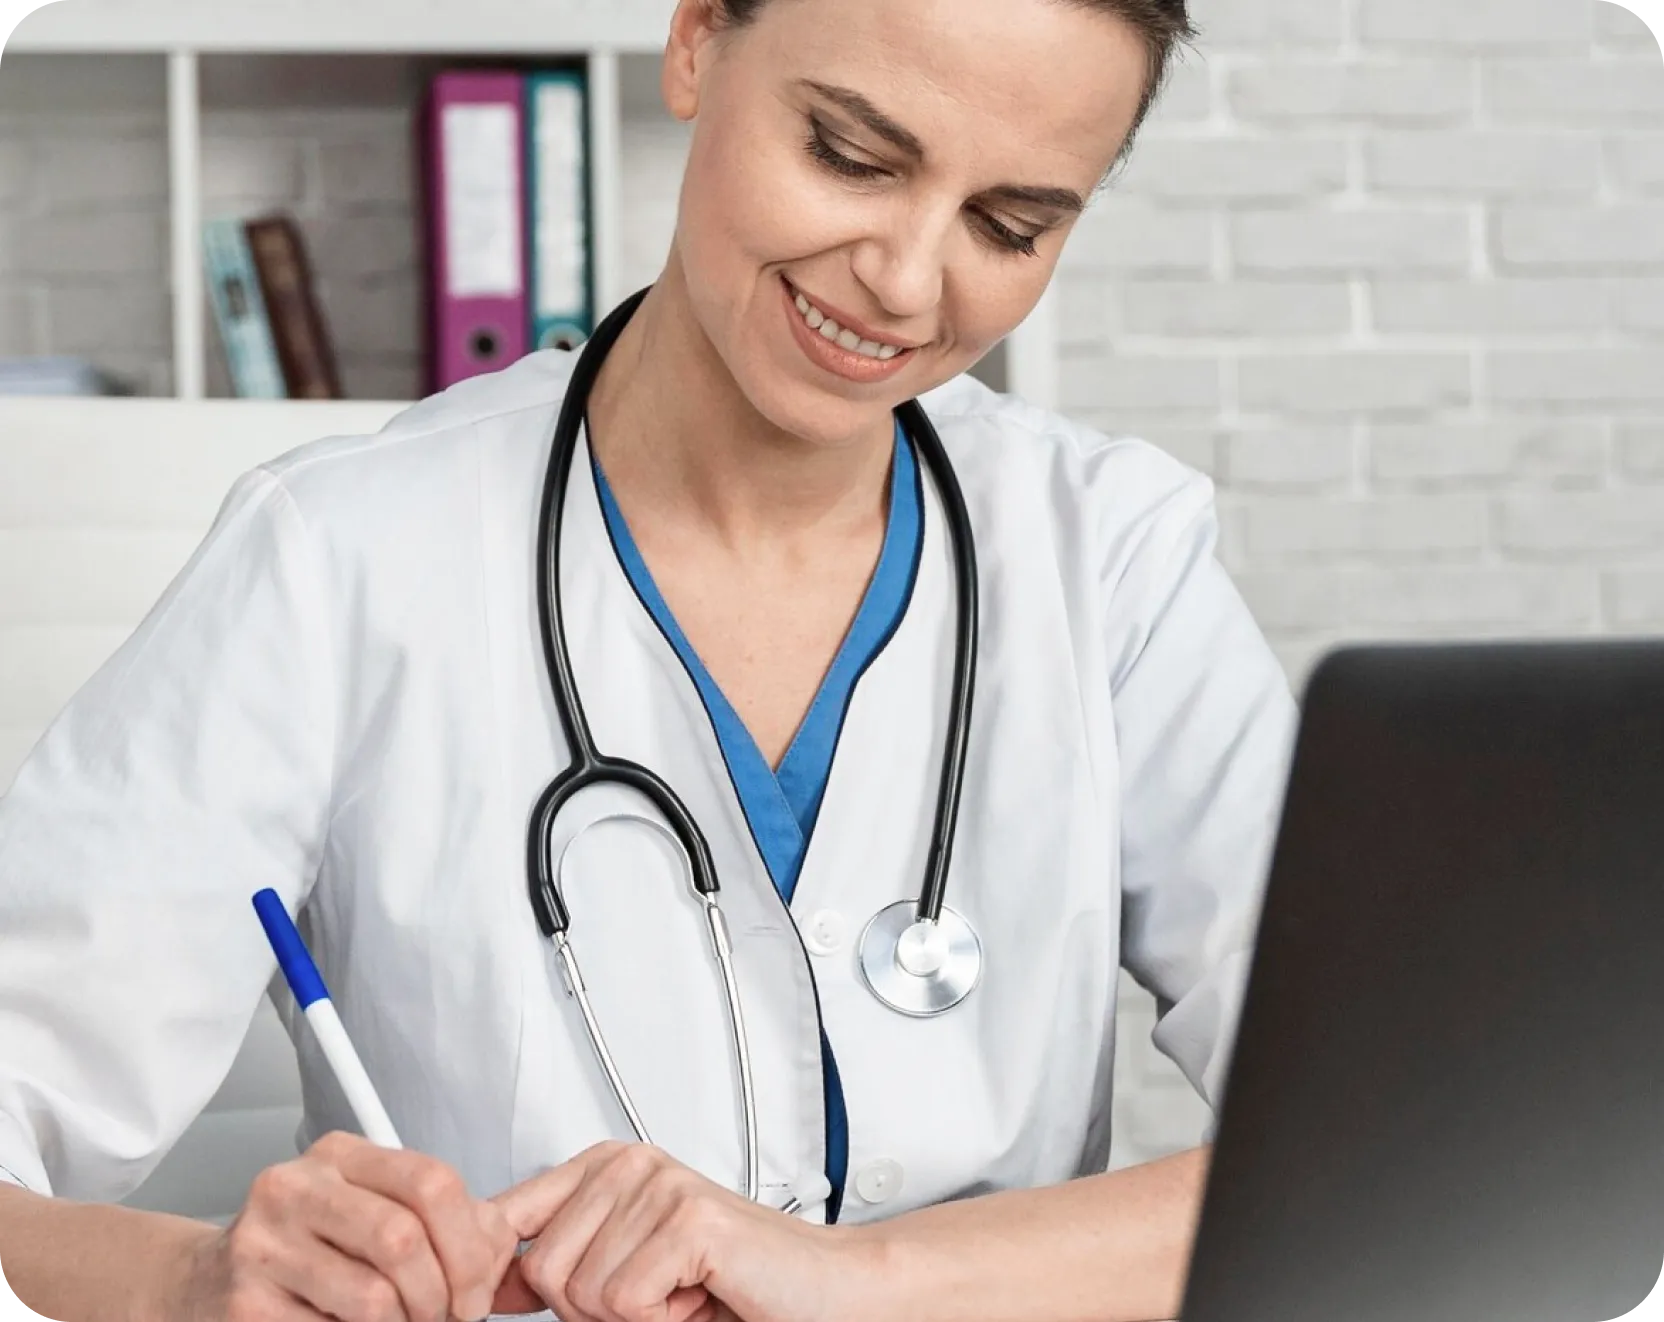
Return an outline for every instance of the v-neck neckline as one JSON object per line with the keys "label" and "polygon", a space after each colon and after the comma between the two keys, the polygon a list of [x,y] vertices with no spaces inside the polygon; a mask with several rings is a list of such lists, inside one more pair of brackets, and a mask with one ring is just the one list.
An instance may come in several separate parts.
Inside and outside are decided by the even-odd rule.
{"label": "v-neck neckline", "polygon": [[860,678],[884,648],[905,615],[917,576],[923,541],[922,488],[916,455],[898,420],[896,424],[886,528],[878,562],[853,619],[777,769],[769,765],[751,733],[694,650],[658,588],[590,446],[594,483],[609,538],[626,579],[693,681],[710,720],[742,810],[776,889],[789,905],[814,831],[845,716]]}

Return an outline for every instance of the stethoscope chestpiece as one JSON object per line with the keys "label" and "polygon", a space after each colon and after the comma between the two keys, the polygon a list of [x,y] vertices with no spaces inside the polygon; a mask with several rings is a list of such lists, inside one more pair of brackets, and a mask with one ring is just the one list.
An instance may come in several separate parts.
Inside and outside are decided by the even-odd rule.
{"label": "stethoscope chestpiece", "polygon": [[870,991],[889,1008],[912,1017],[932,1017],[960,1004],[979,981],[982,963],[981,942],[968,922],[955,911],[944,906],[936,923],[919,920],[915,901],[900,901],[879,911],[868,923],[859,942],[859,965]]}

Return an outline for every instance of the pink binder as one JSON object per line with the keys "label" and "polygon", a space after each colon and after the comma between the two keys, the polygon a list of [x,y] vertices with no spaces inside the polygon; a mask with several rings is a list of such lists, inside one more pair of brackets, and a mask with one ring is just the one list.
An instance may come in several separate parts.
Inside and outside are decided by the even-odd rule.
{"label": "pink binder", "polygon": [[423,124],[428,252],[428,312],[427,387],[439,391],[461,380],[505,367],[527,353],[528,345],[527,262],[524,226],[523,154],[523,77],[513,72],[450,71],[434,78]]}

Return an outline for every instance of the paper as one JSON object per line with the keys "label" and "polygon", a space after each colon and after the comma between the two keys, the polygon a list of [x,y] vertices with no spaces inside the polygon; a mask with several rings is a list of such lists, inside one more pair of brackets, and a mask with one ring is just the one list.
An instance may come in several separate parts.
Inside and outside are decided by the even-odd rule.
{"label": "paper", "polygon": [[584,157],[582,96],[579,87],[569,82],[539,85],[535,95],[534,121],[538,159],[535,247],[535,311],[540,318],[575,317],[582,312],[586,296],[584,262],[586,245],[583,188]]}
{"label": "paper", "polygon": [[513,106],[460,104],[447,107],[443,112],[444,200],[447,241],[447,292],[451,298],[518,297],[522,291],[517,117]]}

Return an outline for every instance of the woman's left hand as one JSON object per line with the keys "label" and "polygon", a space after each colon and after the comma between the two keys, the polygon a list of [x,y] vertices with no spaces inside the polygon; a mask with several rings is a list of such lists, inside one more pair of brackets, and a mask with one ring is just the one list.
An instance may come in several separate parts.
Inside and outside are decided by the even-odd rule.
{"label": "woman's left hand", "polygon": [[552,1309],[563,1322],[836,1322],[874,1314],[876,1239],[861,1229],[812,1224],[751,1201],[702,1177],[654,1146],[609,1141],[500,1194],[493,1199],[523,1241],[532,1241],[499,1287],[493,1312],[520,1313]]}

